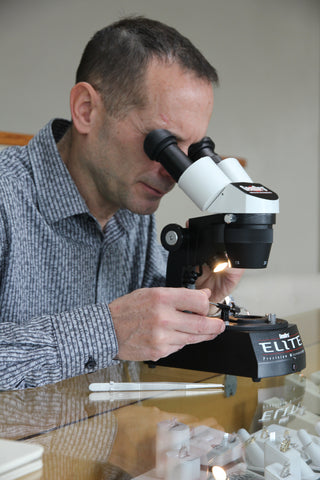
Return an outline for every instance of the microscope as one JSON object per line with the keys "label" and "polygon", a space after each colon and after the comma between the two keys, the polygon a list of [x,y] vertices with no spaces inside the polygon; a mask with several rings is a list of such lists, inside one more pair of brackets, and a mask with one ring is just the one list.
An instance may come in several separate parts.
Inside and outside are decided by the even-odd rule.
{"label": "microscope", "polygon": [[[145,138],[144,149],[150,160],[159,161],[186,194],[206,215],[188,220],[188,226],[184,228],[176,224],[169,224],[161,231],[161,243],[169,253],[167,262],[166,285],[170,287],[195,288],[195,282],[202,274],[202,268],[205,263],[216,273],[226,267],[251,269],[266,268],[273,240],[273,228],[279,208],[279,202],[277,194],[259,183],[254,183],[235,157],[223,159],[215,152],[215,145],[209,137],[205,137],[199,142],[190,146],[187,155],[178,147],[176,138],[170,131],[159,129],[150,132]],[[306,366],[305,351],[297,326],[277,317],[273,314],[258,316],[243,313],[233,302],[226,300],[218,305],[226,325],[225,331],[213,340],[185,346],[179,351],[154,363],[160,365],[241,376],[250,377],[256,382],[265,377],[279,376],[301,371]]]}

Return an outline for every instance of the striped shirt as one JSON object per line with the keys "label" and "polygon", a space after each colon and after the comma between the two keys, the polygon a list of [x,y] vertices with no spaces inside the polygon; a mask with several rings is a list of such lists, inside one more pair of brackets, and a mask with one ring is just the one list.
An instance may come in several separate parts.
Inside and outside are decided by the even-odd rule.
{"label": "striped shirt", "polygon": [[157,242],[154,216],[134,214],[126,210],[119,210],[108,223],[104,232],[89,211],[59,154],[56,144],[69,126],[69,121],[55,120],[48,124],[24,147],[10,147],[0,153],[0,390],[31,387],[54,382],[73,376],[97,370],[115,364],[118,346],[108,304],[116,298],[139,288],[165,285],[166,252]]}

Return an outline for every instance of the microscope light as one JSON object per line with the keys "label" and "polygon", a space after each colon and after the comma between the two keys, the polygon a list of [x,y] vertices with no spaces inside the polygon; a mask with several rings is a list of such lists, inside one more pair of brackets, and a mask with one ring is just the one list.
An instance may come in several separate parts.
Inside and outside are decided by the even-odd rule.
{"label": "microscope light", "polygon": [[212,270],[214,273],[218,273],[224,271],[227,267],[231,267],[231,263],[226,254],[222,254],[218,255],[215,255],[215,256],[212,262]]}
{"label": "microscope light", "polygon": [[212,469],[212,475],[215,480],[226,480],[227,476],[226,472],[225,471],[222,467],[218,466],[213,466]]}
{"label": "microscope light", "polygon": [[218,273],[224,271],[227,267],[229,263],[227,262],[229,261],[224,261],[222,262],[221,262],[217,264],[216,265],[213,269],[214,274],[215,273]]}

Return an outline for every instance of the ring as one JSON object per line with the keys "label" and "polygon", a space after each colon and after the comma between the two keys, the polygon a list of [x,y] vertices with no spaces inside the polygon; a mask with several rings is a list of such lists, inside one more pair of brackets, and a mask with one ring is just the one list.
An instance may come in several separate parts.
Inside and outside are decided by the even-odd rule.
{"label": "ring", "polygon": [[285,439],[281,442],[280,447],[280,451],[283,452],[287,452],[289,450],[290,446],[290,441],[289,439]]}
{"label": "ring", "polygon": [[253,436],[249,437],[246,441],[245,439],[244,446],[246,447],[248,446],[255,441],[255,437]]}

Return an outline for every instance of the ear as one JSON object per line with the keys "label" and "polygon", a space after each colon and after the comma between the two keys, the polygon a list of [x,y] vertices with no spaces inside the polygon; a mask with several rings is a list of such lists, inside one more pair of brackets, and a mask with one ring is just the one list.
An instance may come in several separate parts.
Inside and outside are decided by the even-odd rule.
{"label": "ear", "polygon": [[72,89],[70,95],[70,107],[72,119],[74,125],[77,130],[80,134],[86,134],[90,131],[99,100],[99,95],[95,89],[87,82],[78,82]]}

